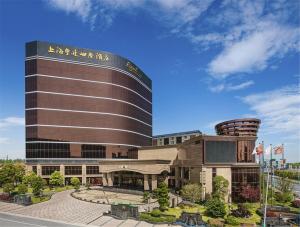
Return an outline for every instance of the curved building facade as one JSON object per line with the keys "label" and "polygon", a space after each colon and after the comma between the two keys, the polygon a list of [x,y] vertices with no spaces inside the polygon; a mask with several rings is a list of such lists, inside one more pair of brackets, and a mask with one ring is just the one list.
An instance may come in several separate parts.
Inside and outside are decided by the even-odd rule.
{"label": "curved building facade", "polygon": [[253,118],[245,118],[241,119],[236,119],[228,121],[225,121],[220,123],[215,126],[216,133],[219,135],[238,136],[252,136],[256,137],[261,122],[259,119]]}
{"label": "curved building facade", "polygon": [[45,158],[122,158],[130,156],[130,151],[142,146],[150,146],[152,141],[152,81],[134,63],[122,57],[110,53],[38,41],[26,43],[25,81],[26,87],[26,159]]}

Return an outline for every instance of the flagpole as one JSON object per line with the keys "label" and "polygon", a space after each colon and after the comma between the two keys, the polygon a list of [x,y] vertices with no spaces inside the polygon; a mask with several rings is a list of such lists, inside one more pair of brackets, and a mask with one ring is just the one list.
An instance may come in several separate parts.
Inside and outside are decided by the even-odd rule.
{"label": "flagpole", "polygon": [[282,169],[284,169],[284,145],[282,142]]}
{"label": "flagpole", "polygon": [[[262,191],[263,189],[262,194],[263,194],[265,189],[265,185],[264,180],[265,179],[264,176],[264,141],[262,141],[263,150],[262,157],[262,167],[261,165],[262,173],[262,178],[263,188]],[[263,205],[264,203],[264,195],[262,200],[263,200],[262,203],[263,201]]]}
{"label": "flagpole", "polygon": [[270,155],[271,159],[271,165],[270,163],[271,169],[271,206],[273,206],[273,167],[272,152],[272,144],[270,144],[270,149],[271,157]]}
{"label": "flagpole", "polygon": [[263,223],[263,227],[266,227],[266,221],[267,207],[267,202],[268,190],[269,176],[269,171],[267,166],[267,189],[265,197],[265,201],[264,214]]}

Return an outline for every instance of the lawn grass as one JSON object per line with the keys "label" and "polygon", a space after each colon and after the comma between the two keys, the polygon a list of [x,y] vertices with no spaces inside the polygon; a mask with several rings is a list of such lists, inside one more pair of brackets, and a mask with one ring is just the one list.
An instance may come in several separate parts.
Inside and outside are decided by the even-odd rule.
{"label": "lawn grass", "polygon": [[50,196],[46,196],[40,197],[36,196],[32,196],[31,198],[32,202],[32,204],[35,204],[47,201],[51,198]]}

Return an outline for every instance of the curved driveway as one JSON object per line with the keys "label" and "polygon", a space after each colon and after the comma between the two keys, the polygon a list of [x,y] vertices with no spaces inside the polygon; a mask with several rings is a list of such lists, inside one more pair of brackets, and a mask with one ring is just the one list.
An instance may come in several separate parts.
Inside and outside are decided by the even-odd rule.
{"label": "curved driveway", "polygon": [[145,222],[130,219],[124,220],[120,220],[113,218],[109,216],[103,216],[103,213],[110,209],[109,205],[90,203],[91,202],[86,202],[73,198],[70,194],[71,190],[58,193],[54,194],[50,200],[45,202],[25,207],[20,205],[4,203],[5,202],[0,202],[0,212],[7,212],[13,214],[19,214],[29,216],[54,220],[66,222],[68,223],[110,227],[119,226],[124,227],[137,226],[141,227],[148,226],[155,226]]}

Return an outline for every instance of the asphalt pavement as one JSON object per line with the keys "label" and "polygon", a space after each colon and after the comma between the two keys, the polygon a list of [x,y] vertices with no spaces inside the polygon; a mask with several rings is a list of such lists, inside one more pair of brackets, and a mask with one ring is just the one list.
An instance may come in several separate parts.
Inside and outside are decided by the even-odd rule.
{"label": "asphalt pavement", "polygon": [[0,226],[3,227],[78,227],[87,226],[85,225],[76,225],[59,222],[47,220],[40,219],[34,218],[18,215],[4,213],[0,213]]}

